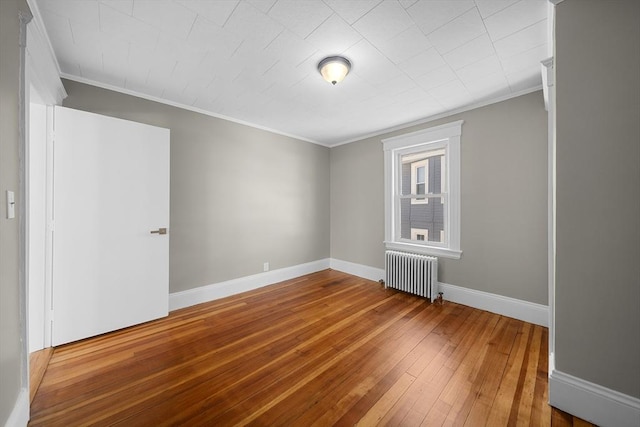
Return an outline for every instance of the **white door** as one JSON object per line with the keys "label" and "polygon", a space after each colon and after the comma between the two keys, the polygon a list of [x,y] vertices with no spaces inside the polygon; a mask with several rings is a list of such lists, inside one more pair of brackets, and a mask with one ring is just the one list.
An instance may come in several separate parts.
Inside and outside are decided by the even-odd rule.
{"label": "white door", "polygon": [[168,314],[169,235],[156,232],[169,227],[169,130],[142,124],[61,107],[54,107],[54,148],[53,308],[52,345],[59,345],[162,317]]}

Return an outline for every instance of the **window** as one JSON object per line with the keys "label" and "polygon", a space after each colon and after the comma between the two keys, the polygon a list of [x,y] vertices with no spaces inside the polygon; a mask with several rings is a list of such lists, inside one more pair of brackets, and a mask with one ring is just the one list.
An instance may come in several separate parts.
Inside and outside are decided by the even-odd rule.
{"label": "window", "polygon": [[459,187],[460,165],[460,139],[463,120],[404,135],[383,140],[385,156],[385,244],[388,249],[396,249],[458,259],[461,255],[460,244],[460,191]]}

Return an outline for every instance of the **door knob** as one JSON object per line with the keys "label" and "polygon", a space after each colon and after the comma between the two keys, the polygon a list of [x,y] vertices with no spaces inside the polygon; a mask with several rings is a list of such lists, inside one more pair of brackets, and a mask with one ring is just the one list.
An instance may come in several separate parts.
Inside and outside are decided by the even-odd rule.
{"label": "door knob", "polygon": [[162,235],[167,234],[167,229],[165,228],[160,228],[157,230],[153,230],[149,233],[154,234],[158,234]]}

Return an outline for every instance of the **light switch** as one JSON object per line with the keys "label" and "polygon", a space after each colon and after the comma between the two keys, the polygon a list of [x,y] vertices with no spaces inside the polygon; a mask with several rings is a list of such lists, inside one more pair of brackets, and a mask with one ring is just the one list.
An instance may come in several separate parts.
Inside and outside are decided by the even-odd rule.
{"label": "light switch", "polygon": [[10,219],[15,218],[15,201],[14,192],[12,191],[7,190],[6,192],[7,208],[7,218]]}

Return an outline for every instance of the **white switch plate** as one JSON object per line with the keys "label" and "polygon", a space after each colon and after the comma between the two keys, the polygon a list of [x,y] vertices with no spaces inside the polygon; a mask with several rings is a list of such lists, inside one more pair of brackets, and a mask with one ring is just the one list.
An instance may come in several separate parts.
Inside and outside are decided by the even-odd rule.
{"label": "white switch plate", "polygon": [[269,267],[269,262],[264,262],[263,267],[263,271],[265,272],[269,271],[270,265]]}
{"label": "white switch plate", "polygon": [[11,219],[15,218],[15,201],[14,192],[12,191],[7,190],[6,192],[7,210],[7,219]]}

